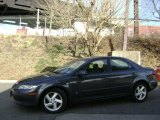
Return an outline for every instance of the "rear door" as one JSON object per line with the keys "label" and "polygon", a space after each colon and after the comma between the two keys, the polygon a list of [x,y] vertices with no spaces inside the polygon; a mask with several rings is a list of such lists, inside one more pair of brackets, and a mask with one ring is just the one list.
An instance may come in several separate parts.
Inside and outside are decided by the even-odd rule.
{"label": "rear door", "polygon": [[110,73],[108,77],[109,83],[109,91],[111,92],[109,92],[111,96],[113,95],[117,95],[128,94],[130,91],[131,85],[135,78],[136,78],[135,69],[130,63],[125,60],[116,58],[110,58],[109,62],[110,66]]}

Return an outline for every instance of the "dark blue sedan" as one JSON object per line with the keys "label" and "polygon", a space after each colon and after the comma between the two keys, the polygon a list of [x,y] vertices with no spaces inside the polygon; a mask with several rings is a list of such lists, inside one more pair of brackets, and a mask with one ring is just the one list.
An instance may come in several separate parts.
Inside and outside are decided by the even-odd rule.
{"label": "dark blue sedan", "polygon": [[148,92],[156,88],[157,84],[157,80],[155,78],[154,70],[150,68],[140,66],[132,61],[124,58],[116,57],[93,57],[91,58],[87,58],[75,60],[57,69],[51,73],[44,73],[26,78],[17,82],[11,89],[10,94],[18,104],[25,105],[41,105],[44,110],[51,113],[55,113],[62,112],[68,105],[73,103],[91,100],[104,99],[129,95],[135,102],[143,102],[147,98]]}

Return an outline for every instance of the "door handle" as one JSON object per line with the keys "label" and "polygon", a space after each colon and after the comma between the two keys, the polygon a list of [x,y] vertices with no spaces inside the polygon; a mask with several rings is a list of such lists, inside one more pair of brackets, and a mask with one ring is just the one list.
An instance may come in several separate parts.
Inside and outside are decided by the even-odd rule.
{"label": "door handle", "polygon": [[76,81],[71,81],[73,82],[69,82],[69,84],[76,84],[78,82]]}

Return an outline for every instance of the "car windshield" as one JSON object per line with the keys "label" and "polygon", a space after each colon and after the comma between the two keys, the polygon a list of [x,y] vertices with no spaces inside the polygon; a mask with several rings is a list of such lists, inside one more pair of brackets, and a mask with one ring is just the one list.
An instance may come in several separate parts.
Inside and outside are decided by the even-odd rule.
{"label": "car windshield", "polygon": [[78,69],[81,65],[85,63],[87,61],[81,60],[76,61],[78,60],[74,61],[72,61],[61,67],[55,70],[54,73],[64,74],[68,74],[73,72],[74,70]]}

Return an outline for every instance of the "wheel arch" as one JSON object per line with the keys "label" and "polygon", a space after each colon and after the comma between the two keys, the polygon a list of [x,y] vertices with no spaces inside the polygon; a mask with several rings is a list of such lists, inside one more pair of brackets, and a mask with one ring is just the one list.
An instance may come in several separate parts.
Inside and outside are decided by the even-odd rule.
{"label": "wheel arch", "polygon": [[149,83],[145,80],[142,79],[140,80],[135,81],[132,87],[131,92],[133,90],[136,85],[142,83],[146,85],[148,91],[152,90],[151,89]]}
{"label": "wheel arch", "polygon": [[67,98],[67,104],[70,104],[71,102],[71,95],[70,95],[68,90],[65,88],[61,86],[51,86],[47,87],[43,90],[42,91],[39,96],[38,101],[39,106],[43,97],[46,93],[48,91],[52,89],[60,89],[61,90],[66,94]]}

